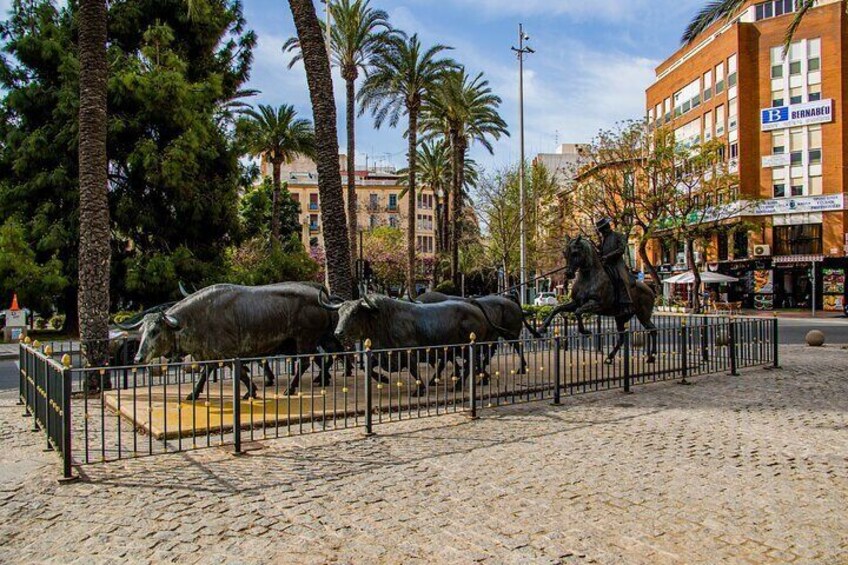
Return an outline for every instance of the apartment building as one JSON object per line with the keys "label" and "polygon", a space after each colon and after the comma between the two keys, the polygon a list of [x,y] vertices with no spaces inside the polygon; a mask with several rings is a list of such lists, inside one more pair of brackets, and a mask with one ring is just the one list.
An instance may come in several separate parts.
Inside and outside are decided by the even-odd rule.
{"label": "apartment building", "polygon": [[[836,0],[820,0],[804,19],[787,52],[783,53],[785,34],[797,7],[796,0],[749,1],[732,21],[719,20],[692,43],[681,48],[656,69],[656,80],[646,91],[647,120],[651,127],[672,128],[679,143],[693,145],[713,139],[724,140],[730,169],[739,175],[739,202],[736,221],[755,228],[734,230],[729,236],[716,236],[702,253],[703,267],[739,277],[741,282],[726,289],[730,300],[742,300],[746,306],[766,310],[777,308],[822,308],[839,311],[845,302],[845,278],[848,267],[848,213],[846,209],[846,131],[842,106],[848,89],[848,23],[843,2]],[[653,257],[665,273],[686,269],[682,247],[669,236],[653,245]]]}
{"label": "apartment building", "polygon": [[[367,230],[382,226],[390,226],[406,231],[407,227],[408,194],[400,195],[404,189],[401,178],[393,168],[383,167],[364,168],[356,171],[357,207],[357,219],[360,230]],[[308,158],[300,157],[292,162],[283,165],[281,176],[293,198],[300,204],[300,218],[303,231],[302,241],[307,248],[313,245],[324,245],[322,231],[317,169],[316,164]],[[421,257],[432,257],[435,252],[435,228],[436,200],[432,190],[425,187],[417,194],[416,211],[416,229],[417,249]],[[341,154],[339,158],[344,190],[344,198],[347,206],[347,185],[346,156]],[[271,177],[271,164],[262,159],[260,166],[262,176]]]}

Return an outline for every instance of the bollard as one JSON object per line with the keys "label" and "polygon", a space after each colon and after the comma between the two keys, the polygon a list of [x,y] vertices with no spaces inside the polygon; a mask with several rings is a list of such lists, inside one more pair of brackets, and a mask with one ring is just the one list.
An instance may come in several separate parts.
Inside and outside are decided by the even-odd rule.
{"label": "bollard", "polygon": [[241,359],[236,359],[233,364],[233,421],[234,443],[234,455],[242,455],[241,444],[241,405],[240,380],[242,365]]}
{"label": "bollard", "polygon": [[561,360],[561,339],[559,330],[558,328],[554,330],[554,382],[553,405],[561,405],[561,366],[560,368]]}
{"label": "bollard", "polygon": [[365,435],[369,436],[373,435],[373,403],[372,380],[371,375],[373,359],[371,349],[372,343],[370,339],[366,339],[364,343],[365,351],[364,361],[365,371],[365,395],[366,399],[365,420]]}
{"label": "bollard", "polygon": [[624,394],[631,394],[631,340],[629,324],[625,324],[623,349],[624,348],[623,358],[624,368]]}
{"label": "bollard", "polygon": [[475,350],[476,334],[472,332],[470,335],[470,343],[468,348],[469,354],[469,367],[468,374],[470,379],[469,384],[470,408],[470,418],[473,420],[478,418],[477,411],[476,386],[476,378],[474,358]]}
{"label": "bollard", "polygon": [[729,342],[730,364],[730,375],[734,376],[738,376],[737,364],[736,341],[736,325],[734,320],[731,316],[729,323]]}
{"label": "bollard", "polygon": [[779,327],[777,314],[775,312],[774,318],[772,324],[772,328],[773,368],[776,369],[780,369],[779,358],[779,349],[778,345],[779,337]]}

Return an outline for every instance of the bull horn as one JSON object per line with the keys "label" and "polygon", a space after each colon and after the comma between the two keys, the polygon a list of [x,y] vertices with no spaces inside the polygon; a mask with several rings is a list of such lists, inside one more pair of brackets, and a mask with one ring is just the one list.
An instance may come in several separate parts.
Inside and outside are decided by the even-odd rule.
{"label": "bull horn", "polygon": [[331,301],[334,298],[330,296],[326,289],[322,287],[319,292],[318,299],[319,305],[325,309],[333,311],[337,311],[341,308],[342,304],[340,303],[334,303],[325,301],[324,298],[325,294]]}
{"label": "bull horn", "polygon": [[184,298],[185,298],[189,297],[191,293],[188,292],[182,282],[181,280],[178,284],[180,292]]}
{"label": "bull horn", "polygon": [[143,324],[143,318],[135,322],[128,324],[126,324],[115,322],[115,325],[119,328],[126,331],[131,331],[139,328]]}
{"label": "bull horn", "polygon": [[374,310],[378,309],[376,304],[375,304],[371,298],[369,298],[368,293],[364,293],[362,298],[366,307],[372,310]]}
{"label": "bull horn", "polygon": [[171,315],[163,313],[163,319],[166,325],[172,329],[179,329],[179,322],[177,318]]}

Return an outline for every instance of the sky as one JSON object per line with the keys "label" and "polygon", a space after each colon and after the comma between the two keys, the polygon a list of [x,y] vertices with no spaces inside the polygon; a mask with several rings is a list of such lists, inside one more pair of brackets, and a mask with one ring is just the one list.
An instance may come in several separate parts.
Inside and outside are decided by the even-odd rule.
{"label": "sky", "polygon": [[[517,45],[519,21],[530,36],[529,44],[537,51],[525,60],[525,151],[528,159],[540,152],[553,152],[559,143],[588,142],[598,131],[622,120],[641,117],[644,113],[644,91],[654,81],[656,66],[680,46],[679,38],[689,20],[706,0],[372,0],[372,5],[388,11],[392,24],[410,34],[417,32],[426,44],[442,43],[454,47],[450,55],[473,73],[484,72],[494,90],[503,100],[501,114],[509,125],[511,136],[494,144],[494,156],[479,146],[472,147],[472,156],[488,171],[519,161],[518,62],[510,47]],[[291,104],[311,119],[305,75],[302,65],[287,70],[288,57],[281,52],[281,44],[296,31],[286,2],[280,0],[245,0],[245,16],[259,37],[250,85],[263,92],[254,100],[268,104]],[[375,130],[368,114],[357,119],[357,164],[374,163],[403,166],[405,156],[404,128]],[[334,72],[341,152],[345,152],[343,82]],[[323,17],[323,5],[315,1]]]}
{"label": "sky", "polygon": [[[472,146],[472,157],[488,171],[519,161],[518,112],[518,62],[510,47],[517,45],[519,22],[523,23],[535,52],[525,61],[525,151],[528,159],[538,153],[553,152],[559,143],[588,142],[601,129],[612,127],[617,121],[639,118],[644,114],[644,91],[654,81],[654,68],[680,46],[679,39],[688,21],[707,0],[372,0],[372,5],[388,11],[392,24],[410,34],[417,33],[426,44],[440,43],[454,47],[450,56],[467,67],[470,73],[484,72],[496,94],[502,98],[501,114],[508,124],[512,136],[494,143],[494,155],[489,155],[481,146]],[[252,104],[293,104],[302,116],[312,120],[305,75],[302,64],[288,70],[288,55],[282,54],[281,45],[296,32],[286,0],[243,0],[248,26],[259,34],[249,86],[261,91]],[[404,128],[375,130],[368,114],[357,119],[357,165],[372,164],[404,166],[405,157]],[[340,150],[345,153],[343,81],[334,71]],[[0,0],[0,11],[6,13],[12,0]],[[316,6],[323,16],[323,5],[316,0]]]}

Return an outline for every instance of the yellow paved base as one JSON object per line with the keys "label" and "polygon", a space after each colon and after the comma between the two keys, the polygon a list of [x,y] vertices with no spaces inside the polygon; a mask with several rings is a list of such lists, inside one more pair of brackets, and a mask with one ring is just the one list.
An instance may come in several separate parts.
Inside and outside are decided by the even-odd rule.
{"label": "yellow paved base", "polygon": [[[193,402],[184,400],[187,390],[180,395],[169,391],[167,395],[155,392],[149,395],[147,391],[138,391],[135,396],[125,391],[109,391],[104,394],[106,406],[122,416],[140,429],[158,439],[167,439],[196,436],[231,431],[234,426],[234,407],[232,386],[225,386],[221,396],[219,387],[215,387],[216,398],[203,399]],[[240,401],[240,423],[243,428],[299,421],[304,418],[313,418],[321,414],[332,413],[336,411],[331,397],[319,394],[288,397],[281,395],[277,397],[272,394],[263,398]]]}

